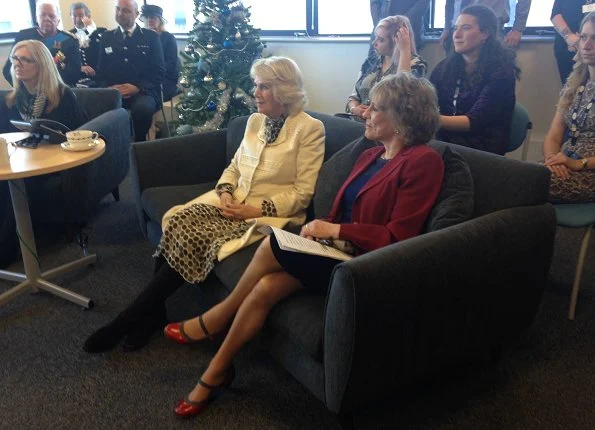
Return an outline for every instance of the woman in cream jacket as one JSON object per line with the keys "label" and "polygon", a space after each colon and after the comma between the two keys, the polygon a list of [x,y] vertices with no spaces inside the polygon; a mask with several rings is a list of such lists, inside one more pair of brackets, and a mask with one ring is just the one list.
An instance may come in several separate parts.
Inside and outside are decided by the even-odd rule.
{"label": "woman in cream jacket", "polygon": [[299,225],[305,220],[306,210],[313,195],[318,174],[324,158],[324,128],[321,122],[302,111],[306,101],[300,70],[292,60],[282,57],[271,57],[256,61],[250,70],[255,85],[254,93],[258,111],[249,118],[243,139],[229,166],[223,173],[215,189],[183,205],[171,208],[162,218],[163,236],[155,254],[157,258],[156,273],[138,297],[110,323],[93,333],[85,342],[84,349],[88,352],[102,352],[113,348],[125,337],[124,350],[136,350],[147,344],[154,332],[166,324],[164,300],[186,282],[199,283],[207,277],[215,263],[261,238],[258,227],[265,224],[282,227],[289,223]]}

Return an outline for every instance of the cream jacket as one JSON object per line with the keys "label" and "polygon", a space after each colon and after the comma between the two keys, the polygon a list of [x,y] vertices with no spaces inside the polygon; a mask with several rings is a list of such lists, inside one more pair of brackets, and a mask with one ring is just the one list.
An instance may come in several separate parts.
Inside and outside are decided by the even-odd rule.
{"label": "cream jacket", "polygon": [[[325,137],[323,123],[302,112],[287,118],[275,142],[267,145],[265,141],[265,115],[254,113],[248,120],[244,137],[229,166],[227,166],[217,184],[230,183],[236,188],[233,194],[234,202],[244,203],[257,207],[266,199],[274,203],[278,217],[263,217],[245,220],[252,225],[245,235],[240,238],[225,243],[218,253],[218,260],[222,260],[238,250],[260,239],[263,235],[256,230],[263,225],[272,225],[280,228],[289,223],[299,225],[305,220],[306,210],[312,198],[320,168],[323,162]],[[161,228],[165,229],[169,220],[174,213],[195,203],[203,203],[220,207],[220,200],[215,189],[183,205],[172,207],[163,217]]]}

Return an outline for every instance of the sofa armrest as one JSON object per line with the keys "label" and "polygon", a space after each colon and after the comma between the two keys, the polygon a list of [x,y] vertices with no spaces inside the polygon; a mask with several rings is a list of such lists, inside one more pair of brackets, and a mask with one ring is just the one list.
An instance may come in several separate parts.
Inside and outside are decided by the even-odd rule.
{"label": "sofa armrest", "polygon": [[130,139],[129,126],[129,116],[125,109],[120,108],[105,112],[79,127],[79,129],[92,130],[98,132],[106,139],[106,149],[104,154],[96,160],[75,168],[66,170],[61,173],[62,181],[62,188],[65,201],[65,220],[75,222],[82,222],[87,221],[91,211],[103,197],[116,188],[123,180],[128,172],[129,166],[129,160],[128,156]]}
{"label": "sofa armrest", "polygon": [[337,413],[350,410],[364,399],[379,399],[431,375],[465,357],[501,344],[512,335],[529,326],[537,312],[551,261],[556,224],[554,210],[550,204],[507,209],[482,216],[449,228],[419,236],[369,253],[337,266],[332,277],[326,304],[324,338],[325,391],[327,407]]}
{"label": "sofa armrest", "polygon": [[146,235],[146,224],[147,218],[143,211],[140,198],[144,190],[155,187],[186,185],[198,184],[218,180],[226,165],[226,130],[217,130],[217,131],[198,134],[179,136],[152,141],[133,143],[130,150],[131,174],[133,194],[142,231]]}

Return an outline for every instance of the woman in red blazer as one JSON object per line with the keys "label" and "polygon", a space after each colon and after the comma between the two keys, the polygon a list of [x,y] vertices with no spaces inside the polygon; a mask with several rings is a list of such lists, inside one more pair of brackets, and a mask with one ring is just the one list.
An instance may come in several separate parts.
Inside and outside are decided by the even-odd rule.
{"label": "woman in red blazer", "polygon": [[[435,90],[427,80],[404,72],[384,79],[371,90],[371,104],[364,114],[366,121],[365,136],[382,144],[363,153],[337,195],[327,220],[314,220],[302,227],[301,235],[313,239],[336,239],[346,241],[356,254],[364,253],[420,234],[425,221],[440,191],[444,173],[442,158],[426,144],[433,137],[439,126],[439,115]],[[223,330],[231,323],[231,327],[221,346],[193,391],[176,405],[175,413],[181,416],[197,415],[225,388],[232,382],[234,375],[232,360],[242,346],[258,333],[273,306],[281,300],[303,288],[326,291],[333,268],[340,261],[328,258],[280,250],[275,238],[271,235],[263,241],[235,288],[227,298],[198,318],[165,326],[165,335],[182,344],[201,340]]]}

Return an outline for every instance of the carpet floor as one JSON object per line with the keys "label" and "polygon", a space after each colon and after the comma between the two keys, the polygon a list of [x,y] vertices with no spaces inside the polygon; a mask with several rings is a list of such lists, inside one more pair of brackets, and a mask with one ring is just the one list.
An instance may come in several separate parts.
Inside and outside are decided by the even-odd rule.
{"label": "carpet floor", "polygon": [[[190,391],[216,349],[215,342],[203,342],[190,347],[175,345],[157,334],[148,348],[132,353],[125,353],[118,348],[109,353],[90,355],[81,350],[83,342],[95,329],[111,320],[142,288],[152,274],[152,247],[141,235],[132,198],[130,182],[127,178],[121,187],[121,201],[116,203],[109,196],[102,201],[96,215],[87,227],[90,251],[98,253],[98,264],[57,278],[54,282],[94,299],[95,308],[88,310],[46,293],[23,294],[0,308],[0,429],[125,429],[129,428],[168,429],[198,427],[209,429],[257,429],[340,428],[337,419],[299,383],[269,357],[262,342],[257,339],[246,347],[235,361],[238,374],[232,387],[200,416],[189,420],[178,419],[172,411],[175,401]],[[558,229],[554,260],[540,310],[534,323],[497,365],[482,363],[463,366],[450,374],[419,386],[373,407],[357,411],[354,418],[355,428],[466,429],[585,429],[595,427],[595,302],[595,239],[591,244],[574,322],[566,318],[570,290],[581,237],[578,230]],[[45,230],[38,231],[38,251],[44,270],[80,256],[80,248],[74,243],[67,243],[59,233]],[[181,319],[196,314],[196,307],[176,301],[167,307],[175,310],[169,319]],[[12,283],[0,280],[0,291],[6,290]],[[15,263],[10,270],[22,270],[22,263]]]}

